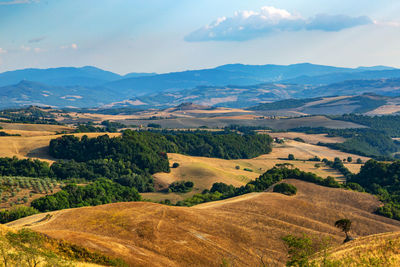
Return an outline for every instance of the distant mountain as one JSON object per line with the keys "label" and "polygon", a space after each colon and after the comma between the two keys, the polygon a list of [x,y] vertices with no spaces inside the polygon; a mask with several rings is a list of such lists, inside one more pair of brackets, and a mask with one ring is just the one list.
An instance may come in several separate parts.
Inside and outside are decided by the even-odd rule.
{"label": "distant mountain", "polygon": [[[364,80],[383,79],[396,78],[400,78],[400,69],[388,69],[386,70],[373,70],[353,72],[331,73],[318,76],[303,75],[292,79],[288,79],[284,81],[282,81],[283,83],[296,84],[320,85],[324,85],[341,82],[349,80]],[[362,68],[359,70],[363,70],[366,68]]]}
{"label": "distant mountain", "polygon": [[68,67],[44,69],[27,69],[5,72],[0,74],[0,86],[13,85],[25,80],[57,86],[91,86],[100,85],[113,80],[121,79],[120,75],[107,71],[102,70],[98,68],[88,66],[80,68]]}
{"label": "distant mountain", "polygon": [[274,114],[321,115],[335,115],[349,113],[356,113],[363,114],[367,113],[376,115],[389,114],[400,112],[400,98],[387,97],[369,93],[355,96],[341,96],[321,98],[295,99],[290,99],[269,103],[264,103],[248,109],[259,112],[270,112]]}
{"label": "distant mountain", "polygon": [[390,96],[400,96],[400,78],[396,78],[394,79],[388,79],[366,80],[350,80],[346,81],[315,88],[310,90],[306,90],[301,93],[302,96],[311,96],[316,95],[321,96],[344,95],[357,95],[365,93],[373,93],[381,95]]}
{"label": "distant mountain", "polygon": [[126,96],[143,95],[151,93],[155,93],[169,91],[175,91],[193,88],[197,86],[223,86],[231,84],[240,85],[249,85],[262,83],[263,79],[253,74],[213,69],[206,69],[204,70],[198,70],[161,74],[152,76],[124,79],[108,83],[104,85],[115,90],[119,90]]}
{"label": "distant mountain", "polygon": [[[304,63],[285,66],[279,65],[251,65],[235,64],[225,65],[212,69],[192,70],[162,74],[150,73],[131,73],[123,76],[93,67],[40,69],[27,69],[0,73],[0,107],[33,104],[37,105],[89,107],[105,106],[110,107],[133,107],[137,108],[164,107],[172,107],[187,102],[192,102],[197,105],[223,106],[230,107],[246,107],[292,98],[298,99],[337,95],[357,95],[367,92],[373,92],[380,95],[395,96],[400,94],[400,69],[395,69],[383,66],[350,68],[342,68]],[[78,96],[70,99],[69,95]]]}
{"label": "distant mountain", "polygon": [[129,73],[121,77],[125,79],[131,78],[144,77],[157,75],[157,73],[137,73],[133,72],[135,73]]}
{"label": "distant mountain", "polygon": [[119,96],[113,92],[106,89],[95,91],[92,89],[80,86],[72,86],[66,87],[56,86],[52,86],[30,81],[22,81],[15,85],[0,87],[0,108],[24,106],[30,105],[43,106],[68,107],[94,107],[119,99]]}
{"label": "distant mountain", "polygon": [[190,102],[196,105],[223,107],[233,107],[242,108],[256,105],[262,102],[270,102],[290,98],[293,93],[306,89],[302,86],[294,85],[286,85],[270,83],[263,84],[248,86],[199,86],[195,88],[188,89],[172,92],[166,92],[150,94],[135,97],[123,102],[115,103],[111,106],[116,107],[126,107],[133,106],[143,108],[163,108],[174,107],[186,102]]}
{"label": "distant mountain", "polygon": [[216,68],[216,69],[234,72],[239,72],[251,74],[258,77],[262,77],[263,82],[278,82],[284,80],[293,78],[305,75],[311,76],[315,76],[327,74],[331,73],[352,72],[358,71],[356,69],[335,67],[321,65],[317,65],[308,63],[300,63],[302,64],[284,65],[252,65],[234,64],[224,65]]}

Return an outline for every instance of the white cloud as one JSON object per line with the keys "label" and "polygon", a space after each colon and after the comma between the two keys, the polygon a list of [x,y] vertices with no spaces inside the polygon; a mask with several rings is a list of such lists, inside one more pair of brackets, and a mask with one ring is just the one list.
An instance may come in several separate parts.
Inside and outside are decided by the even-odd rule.
{"label": "white cloud", "polygon": [[218,19],[212,23],[201,28],[191,33],[185,37],[185,40],[190,42],[207,41],[243,41],[257,38],[275,32],[308,30],[339,31],[344,29],[374,23],[371,19],[365,16],[359,17],[352,17],[345,15],[334,15],[320,14],[310,18],[304,18],[297,14],[290,13],[289,11],[269,6],[265,6],[259,11],[238,11],[231,17],[223,17]]}
{"label": "white cloud", "polygon": [[20,48],[21,50],[27,52],[31,50],[31,47],[22,45]]}
{"label": "white cloud", "polygon": [[65,45],[60,47],[60,49],[64,49],[62,50],[67,49],[71,49],[75,50],[78,49],[78,45],[74,43],[70,45]]}
{"label": "white cloud", "polygon": [[0,5],[8,5],[25,4],[36,3],[40,1],[38,0],[0,0]]}
{"label": "white cloud", "polygon": [[0,48],[0,54],[6,54],[7,52],[8,51],[2,48]]}

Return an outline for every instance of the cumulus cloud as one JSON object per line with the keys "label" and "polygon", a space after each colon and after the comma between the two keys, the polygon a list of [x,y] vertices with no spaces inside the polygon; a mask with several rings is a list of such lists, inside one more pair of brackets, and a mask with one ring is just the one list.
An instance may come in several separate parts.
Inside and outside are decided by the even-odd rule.
{"label": "cumulus cloud", "polygon": [[191,33],[185,37],[185,40],[190,42],[209,41],[243,41],[252,39],[266,35],[275,32],[308,30],[333,31],[339,31],[348,28],[375,23],[370,18],[365,16],[359,17],[352,17],[345,15],[336,15],[320,14],[310,18],[304,18],[300,15],[291,13],[286,10],[268,6],[262,7],[260,11],[238,11],[231,17],[223,17],[218,19],[212,23],[201,28]]}
{"label": "cumulus cloud", "polygon": [[0,5],[10,5],[25,4],[36,3],[40,1],[38,0],[0,0]]}
{"label": "cumulus cloud", "polygon": [[71,49],[75,50],[78,49],[78,45],[76,43],[72,43],[74,44],[62,46],[59,48],[64,49]]}

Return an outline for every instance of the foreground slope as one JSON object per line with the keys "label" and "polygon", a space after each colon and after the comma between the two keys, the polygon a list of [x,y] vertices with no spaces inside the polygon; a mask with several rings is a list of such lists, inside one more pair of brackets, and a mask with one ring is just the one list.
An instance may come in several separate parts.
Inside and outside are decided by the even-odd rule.
{"label": "foreground slope", "polygon": [[286,180],[298,187],[298,195],[291,197],[274,193],[254,193],[223,201],[207,203],[193,207],[174,207],[142,202],[130,203],[119,203],[94,207],[90,207],[54,212],[50,220],[42,220],[46,214],[36,215],[8,224],[16,228],[26,226],[55,238],[63,239],[117,257],[121,257],[132,265],[147,266],[219,266],[224,259],[236,266],[254,266],[259,264],[259,256],[266,256],[271,264],[283,265],[287,258],[285,247],[280,237],[290,234],[299,234],[304,233],[322,236],[331,236],[334,243],[340,244],[344,238],[342,233],[332,225],[336,220],[345,217],[352,219],[354,224],[354,237],[393,231],[400,231],[400,222],[371,214],[381,204],[376,198],[368,194],[323,187],[296,180]]}
{"label": "foreground slope", "polygon": [[326,260],[325,257],[317,258],[316,262],[321,265],[324,260],[337,264],[335,265],[338,266],[400,266],[400,232],[392,232],[388,233],[378,234],[361,238],[339,246],[328,251]]}

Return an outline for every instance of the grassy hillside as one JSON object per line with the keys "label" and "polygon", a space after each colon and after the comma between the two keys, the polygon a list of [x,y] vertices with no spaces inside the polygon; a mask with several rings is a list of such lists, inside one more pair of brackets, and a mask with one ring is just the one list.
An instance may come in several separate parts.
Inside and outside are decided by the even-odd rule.
{"label": "grassy hillside", "polygon": [[304,233],[332,237],[334,244],[340,244],[343,240],[343,234],[333,225],[336,220],[343,217],[352,218],[354,226],[352,235],[356,237],[392,231],[400,231],[400,222],[378,216],[371,213],[381,204],[376,198],[368,194],[323,187],[295,180],[286,180],[297,187],[298,193],[291,197],[275,193],[255,193],[221,201],[208,203],[189,208],[165,206],[159,204],[138,202],[132,203],[119,203],[101,206],[74,209],[54,212],[49,220],[42,221],[46,214],[35,215],[10,223],[9,226],[16,228],[26,226],[55,238],[61,239],[93,249],[114,257],[120,257],[129,263],[140,266],[219,266],[224,260],[236,266],[257,266],[260,262],[260,257],[268,256],[268,264],[283,265],[287,259],[286,248],[281,240],[282,236],[295,233],[299,234]]}
{"label": "grassy hillside", "polygon": [[79,266],[84,267],[105,266],[127,266],[122,260],[114,259],[96,252],[92,252],[82,247],[59,240],[54,239],[26,228],[17,230],[1,225],[0,226],[0,264],[3,266]]}
{"label": "grassy hillside", "polygon": [[328,251],[328,255],[326,258],[322,257],[318,257],[316,260],[317,264],[321,264],[325,260],[335,266],[379,266],[400,266],[400,256],[399,252],[400,248],[400,232],[393,232],[388,233],[378,234],[360,238],[332,249]]}

